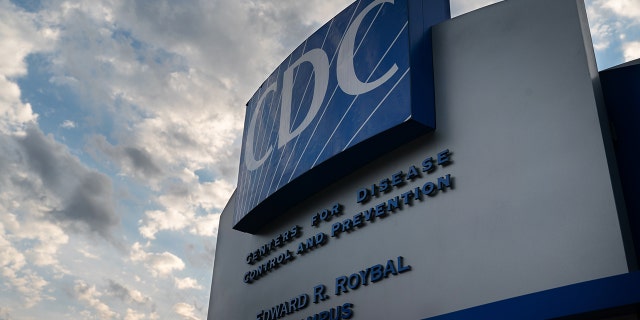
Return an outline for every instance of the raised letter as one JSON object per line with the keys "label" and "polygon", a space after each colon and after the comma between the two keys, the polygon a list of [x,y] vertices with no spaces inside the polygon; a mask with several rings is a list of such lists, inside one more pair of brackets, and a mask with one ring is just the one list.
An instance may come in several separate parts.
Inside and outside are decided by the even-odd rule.
{"label": "raised letter", "polygon": [[449,151],[450,150],[446,149],[437,154],[437,159],[438,165],[442,165],[444,166],[450,163],[449,155]]}
{"label": "raised letter", "polygon": [[435,168],[433,164],[433,159],[434,158],[430,157],[426,159],[422,162],[423,169],[422,167],[422,171],[424,172],[428,172],[428,173],[432,172]]}
{"label": "raised letter", "polygon": [[436,185],[432,182],[428,182],[424,184],[422,188],[422,193],[428,196],[429,196],[433,195],[436,190]]}
{"label": "raised letter", "polygon": [[398,256],[397,259],[398,269],[398,273],[403,273],[411,270],[411,266],[410,265],[404,266],[404,262],[403,259],[405,259],[401,256]]}
{"label": "raised letter", "polygon": [[370,268],[371,269],[370,274],[371,282],[375,283],[376,282],[382,280],[383,276],[384,267],[380,264],[375,265]]}
{"label": "raised letter", "polygon": [[414,166],[412,165],[409,169],[406,176],[407,180],[411,180],[415,179],[415,178],[420,176],[418,169]]}
{"label": "raised letter", "polygon": [[387,178],[380,180],[379,188],[380,192],[386,192],[390,190],[391,189],[390,184],[389,186],[390,180]]}
{"label": "raised letter", "polygon": [[361,278],[362,284],[366,286],[367,284],[368,286],[368,280],[367,280],[371,270],[369,267],[368,269],[360,271],[359,270],[359,274]]}
{"label": "raised letter", "polygon": [[343,292],[348,292],[348,289],[346,288],[347,282],[348,280],[346,276],[343,276],[336,278],[335,291],[335,295],[339,295]]}
{"label": "raised letter", "polygon": [[357,191],[357,203],[362,203],[368,200],[369,196],[370,196],[369,191],[367,188],[363,188]]}
{"label": "raised letter", "polygon": [[452,175],[448,174],[446,176],[438,178],[438,182],[437,180],[438,185],[438,189],[443,190],[448,187],[449,188],[451,188],[451,176]]}
{"label": "raised letter", "polygon": [[323,285],[318,285],[313,288],[314,294],[313,292],[314,297],[313,299],[313,303],[317,304],[318,303],[321,301],[324,301],[329,296],[325,295],[326,287]]}
{"label": "raised letter", "polygon": [[361,283],[361,278],[359,274],[357,273],[353,273],[355,274],[350,275],[347,283],[349,288],[353,290],[357,290]]}
{"label": "raised letter", "polygon": [[397,271],[393,260],[388,260],[384,271],[384,277],[387,278],[389,274],[397,275]]}
{"label": "raised letter", "polygon": [[342,305],[342,318],[345,319],[351,319],[353,315],[352,307],[353,309],[354,305],[351,303],[346,303]]}
{"label": "raised letter", "polygon": [[403,179],[404,173],[401,171],[398,172],[392,175],[391,180],[392,187],[393,186],[398,186],[403,184],[404,182],[404,177]]}
{"label": "raised letter", "polygon": [[340,232],[342,225],[340,222],[337,222],[332,225],[331,236],[332,237],[336,237]]}
{"label": "raised letter", "polygon": [[393,212],[394,210],[399,208],[399,196],[395,196],[395,197],[388,200],[387,203],[387,210]]}
{"label": "raised letter", "polygon": [[386,205],[385,203],[381,203],[375,206],[375,215],[376,217],[380,217],[382,218],[386,216]]}
{"label": "raised letter", "polygon": [[306,249],[304,245],[304,242],[300,242],[298,248],[296,252],[297,255],[301,255],[305,253]]}
{"label": "raised letter", "polygon": [[298,310],[304,309],[308,304],[309,298],[308,294],[303,294],[299,296]]}
{"label": "raised letter", "polygon": [[341,209],[342,209],[340,204],[339,203],[335,203],[332,208],[332,215],[336,216],[341,214]]}
{"label": "raised letter", "polygon": [[299,235],[298,231],[299,233],[300,227],[296,225],[291,228],[291,237],[293,238],[298,236]]}
{"label": "raised letter", "polygon": [[319,233],[315,235],[314,238],[315,245],[323,245],[326,243],[327,239],[326,234],[322,233]]}
{"label": "raised letter", "polygon": [[289,261],[293,260],[293,255],[291,251],[287,250],[285,254],[285,258],[284,262],[285,264],[288,260]]}

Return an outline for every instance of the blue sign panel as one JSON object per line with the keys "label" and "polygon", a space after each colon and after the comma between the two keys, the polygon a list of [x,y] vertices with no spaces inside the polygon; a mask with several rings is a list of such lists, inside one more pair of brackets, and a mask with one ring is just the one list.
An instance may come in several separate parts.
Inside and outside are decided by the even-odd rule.
{"label": "blue sign panel", "polygon": [[242,231],[253,232],[297,203],[376,157],[419,135],[435,129],[430,27],[450,17],[448,0],[361,0],[355,2],[322,27],[291,53],[261,86],[248,103],[247,107],[235,207],[234,228]]}

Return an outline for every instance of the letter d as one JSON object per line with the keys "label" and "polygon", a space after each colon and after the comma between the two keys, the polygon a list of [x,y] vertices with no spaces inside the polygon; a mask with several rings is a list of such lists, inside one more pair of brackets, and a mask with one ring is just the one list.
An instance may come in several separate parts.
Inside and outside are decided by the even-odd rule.
{"label": "letter d", "polygon": [[[329,64],[327,54],[321,49],[317,48],[309,51],[304,54],[289,67],[284,73],[283,80],[282,99],[282,103],[279,132],[278,148],[280,148],[297,136],[308,126],[316,115],[324,99],[328,85],[329,71]],[[294,70],[304,62],[308,62],[312,64],[315,75],[313,93],[311,104],[305,117],[298,127],[292,130],[291,125],[291,106],[292,102]]]}

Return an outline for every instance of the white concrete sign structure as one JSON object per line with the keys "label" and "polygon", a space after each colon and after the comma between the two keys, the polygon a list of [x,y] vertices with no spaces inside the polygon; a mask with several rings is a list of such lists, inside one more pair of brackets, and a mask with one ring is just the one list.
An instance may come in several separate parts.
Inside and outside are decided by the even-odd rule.
{"label": "white concrete sign structure", "polygon": [[300,203],[254,235],[232,229],[235,199],[231,198],[223,213],[220,223],[208,319],[425,319],[506,299],[630,272],[635,260],[623,238],[627,228],[619,217],[625,210],[618,198],[619,186],[612,174],[613,161],[606,122],[584,5],[580,0],[508,0],[440,23],[432,29],[436,119],[436,130],[404,145],[370,163]]}

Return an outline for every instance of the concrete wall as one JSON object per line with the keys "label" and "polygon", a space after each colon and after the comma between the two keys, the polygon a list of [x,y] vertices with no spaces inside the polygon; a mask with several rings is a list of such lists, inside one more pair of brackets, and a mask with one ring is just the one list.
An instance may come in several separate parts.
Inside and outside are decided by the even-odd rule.
{"label": "concrete wall", "polygon": [[[232,230],[233,198],[221,218],[208,319],[256,319],[256,314],[304,293],[312,298],[314,285],[326,284],[328,299],[287,316],[283,319],[302,319],[346,303],[352,303],[353,319],[420,319],[529,293],[627,272],[627,264],[605,148],[608,137],[603,137],[598,114],[597,75],[582,2],[574,0],[512,0],[493,5],[437,25],[433,31],[437,126],[435,133],[420,138],[367,165],[289,211],[284,217],[266,227],[259,236]],[[243,283],[245,273],[259,266],[245,263],[248,254],[295,225],[301,226],[303,235],[268,255],[262,262],[288,250],[295,253],[299,243],[319,233],[330,235],[333,223],[352,218],[355,214],[450,174],[453,186],[404,206],[337,237],[329,237],[327,242],[250,284]],[[436,156],[448,148],[451,164],[437,168],[362,204],[356,202],[357,191],[414,166],[420,169],[424,159]],[[392,260],[396,264],[400,255],[410,270],[335,296],[335,279]],[[312,216],[337,202],[343,205],[343,215],[311,227]]]}

